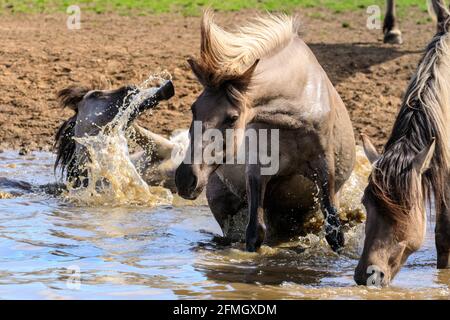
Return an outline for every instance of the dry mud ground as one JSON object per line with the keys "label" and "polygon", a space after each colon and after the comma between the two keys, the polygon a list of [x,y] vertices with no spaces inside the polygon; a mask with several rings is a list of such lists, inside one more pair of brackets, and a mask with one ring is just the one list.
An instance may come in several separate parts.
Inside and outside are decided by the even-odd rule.
{"label": "dry mud ground", "polygon": [[[66,28],[66,16],[62,14],[46,15],[12,15],[0,16],[0,149],[50,149],[56,129],[64,119],[71,115],[71,111],[60,109],[55,98],[56,92],[67,86],[77,84],[103,89],[112,88],[131,83],[139,83],[155,72],[166,69],[173,74],[177,95],[170,102],[162,103],[155,111],[140,118],[141,124],[156,132],[167,134],[177,128],[187,127],[190,120],[190,106],[201,89],[187,66],[186,58],[197,53],[199,49],[199,17],[185,17],[173,14],[149,16],[120,16],[112,14],[82,14],[81,30],[71,31]],[[383,45],[381,30],[369,30],[365,27],[367,16],[363,9],[350,13],[336,13],[314,9],[300,11],[304,24],[304,38],[316,55],[339,92],[351,114],[357,137],[362,131],[374,138],[378,145],[382,144],[389,133],[407,84],[416,67],[422,51],[435,32],[433,22],[426,22],[427,13],[414,9],[402,18],[401,25],[405,42],[402,46]],[[247,17],[255,15],[254,10],[235,13],[217,13],[217,20],[227,26],[236,25]]]}

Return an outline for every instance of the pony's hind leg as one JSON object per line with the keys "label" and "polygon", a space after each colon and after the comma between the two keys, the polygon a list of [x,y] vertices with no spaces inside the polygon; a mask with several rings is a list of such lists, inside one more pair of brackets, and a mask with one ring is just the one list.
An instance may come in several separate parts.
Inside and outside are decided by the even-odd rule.
{"label": "pony's hind leg", "polygon": [[402,34],[400,30],[397,26],[396,19],[395,0],[387,0],[387,9],[386,13],[383,27],[384,39],[384,43],[397,44],[402,44],[403,40],[402,39]]}

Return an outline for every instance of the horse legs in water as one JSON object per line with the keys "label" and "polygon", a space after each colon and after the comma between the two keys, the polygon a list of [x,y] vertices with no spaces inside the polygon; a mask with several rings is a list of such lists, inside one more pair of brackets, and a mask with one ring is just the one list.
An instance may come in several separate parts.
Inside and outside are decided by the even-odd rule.
{"label": "horse legs in water", "polygon": [[[383,27],[384,39],[384,43],[399,44],[403,42],[402,38],[402,34],[396,23],[396,9],[395,0],[387,0],[387,9],[386,13]],[[437,19],[437,31],[439,32],[443,31],[444,23],[447,17],[445,10],[443,9],[445,5],[443,0],[432,0],[431,3],[433,7],[433,11],[436,13]]]}
{"label": "horse legs in water", "polygon": [[[325,221],[325,236],[328,243],[334,252],[338,252],[344,247],[344,236],[340,224],[337,208],[338,204],[337,197],[335,193],[335,179],[333,174],[334,170],[334,159],[328,159],[324,155],[311,165],[311,180],[316,182],[319,189],[320,201],[321,209],[323,213]],[[247,192],[249,212],[249,219],[246,232],[246,249],[251,252],[256,251],[265,239],[266,233],[264,203],[264,199],[267,185],[270,181],[270,176],[265,176],[261,175],[261,167],[258,165],[251,164],[246,167]]]}
{"label": "horse legs in water", "polygon": [[449,205],[450,197],[450,183],[447,187],[446,200],[446,204],[441,204],[441,211],[437,214],[436,221],[435,234],[435,238],[437,253],[437,266],[439,269],[450,268],[450,209]]}

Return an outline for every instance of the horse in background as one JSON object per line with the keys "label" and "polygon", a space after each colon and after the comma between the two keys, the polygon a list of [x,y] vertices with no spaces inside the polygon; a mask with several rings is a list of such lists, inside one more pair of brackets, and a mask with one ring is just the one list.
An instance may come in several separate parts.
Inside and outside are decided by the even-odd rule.
{"label": "horse in background", "polygon": [[437,268],[450,268],[450,185],[449,178],[450,152],[449,148],[450,94],[450,35],[447,31],[450,23],[449,12],[445,9],[444,13],[438,14],[439,24],[444,29],[437,33],[429,44],[408,87],[389,139],[381,155],[377,151],[367,136],[363,136],[364,150],[373,167],[362,201],[367,211],[364,248],[354,276],[356,283],[362,285],[379,284],[386,287],[399,271],[409,256],[420,248],[424,240],[427,220],[426,205],[434,206],[436,211],[436,228]]}
{"label": "horse in background", "polygon": [[[386,3],[387,7],[383,27],[384,39],[384,43],[397,44],[403,44],[402,33],[398,27],[396,15],[396,7],[395,0],[387,0]],[[442,32],[444,27],[442,23],[444,21],[445,13],[446,9],[444,0],[427,0],[429,11],[436,22],[437,20],[437,33]]]}
{"label": "horse in background", "polygon": [[[264,241],[284,239],[301,234],[302,220],[307,213],[321,207],[325,220],[325,232],[327,241],[334,251],[338,251],[345,245],[338,215],[339,191],[352,172],[355,161],[355,143],[353,130],[348,113],[340,97],[312,52],[299,36],[299,21],[295,18],[283,15],[271,15],[259,18],[233,32],[226,31],[214,23],[212,11],[205,11],[201,20],[201,47],[199,59],[188,59],[193,72],[205,89],[192,105],[192,121],[190,129],[190,147],[183,162],[176,171],[176,183],[179,195],[187,199],[195,199],[206,186],[207,203],[226,237],[232,226],[233,218],[243,207],[248,209],[247,225],[245,233],[246,250],[252,252],[257,250]],[[236,161],[236,155],[244,143],[246,134],[255,131],[258,140],[254,143],[260,146],[262,131],[279,130],[279,153],[279,170],[274,174],[264,176],[261,172],[265,165],[261,161],[238,163],[226,163],[228,145],[214,155],[224,158],[223,164],[206,162],[192,163],[197,149],[203,153],[214,142],[204,135],[207,129],[233,132],[231,155]],[[200,134],[205,140],[203,144],[195,139],[195,123],[200,123]],[[255,156],[246,151],[246,159]],[[268,153],[272,152],[269,144]]]}

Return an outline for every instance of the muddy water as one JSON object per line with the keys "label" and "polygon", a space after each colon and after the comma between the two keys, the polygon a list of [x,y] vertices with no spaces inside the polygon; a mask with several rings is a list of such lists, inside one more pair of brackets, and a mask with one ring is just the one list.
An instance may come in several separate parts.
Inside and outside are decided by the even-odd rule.
{"label": "muddy water", "polygon": [[[450,272],[435,270],[435,250],[433,246],[433,231],[430,223],[426,241],[422,249],[411,257],[390,288],[381,289],[356,287],[351,279],[363,238],[362,226],[354,228],[346,235],[349,244],[343,256],[337,256],[330,251],[321,237],[311,235],[305,238],[283,244],[275,248],[263,247],[259,253],[250,254],[242,251],[240,246],[222,247],[213,241],[215,235],[220,234],[220,229],[203,203],[188,203],[176,198],[168,204],[98,205],[75,203],[64,197],[52,197],[35,191],[27,193],[17,188],[2,186],[0,190],[0,299],[22,298],[29,299],[68,299],[72,298],[93,299],[187,299],[191,298],[216,299],[345,299],[436,298],[449,299]],[[16,152],[2,152],[0,156],[0,177],[26,181],[36,185],[55,181],[52,168],[54,156],[48,153],[36,153],[19,157]],[[355,206],[360,196],[361,181],[352,179],[345,201],[349,209]]]}

